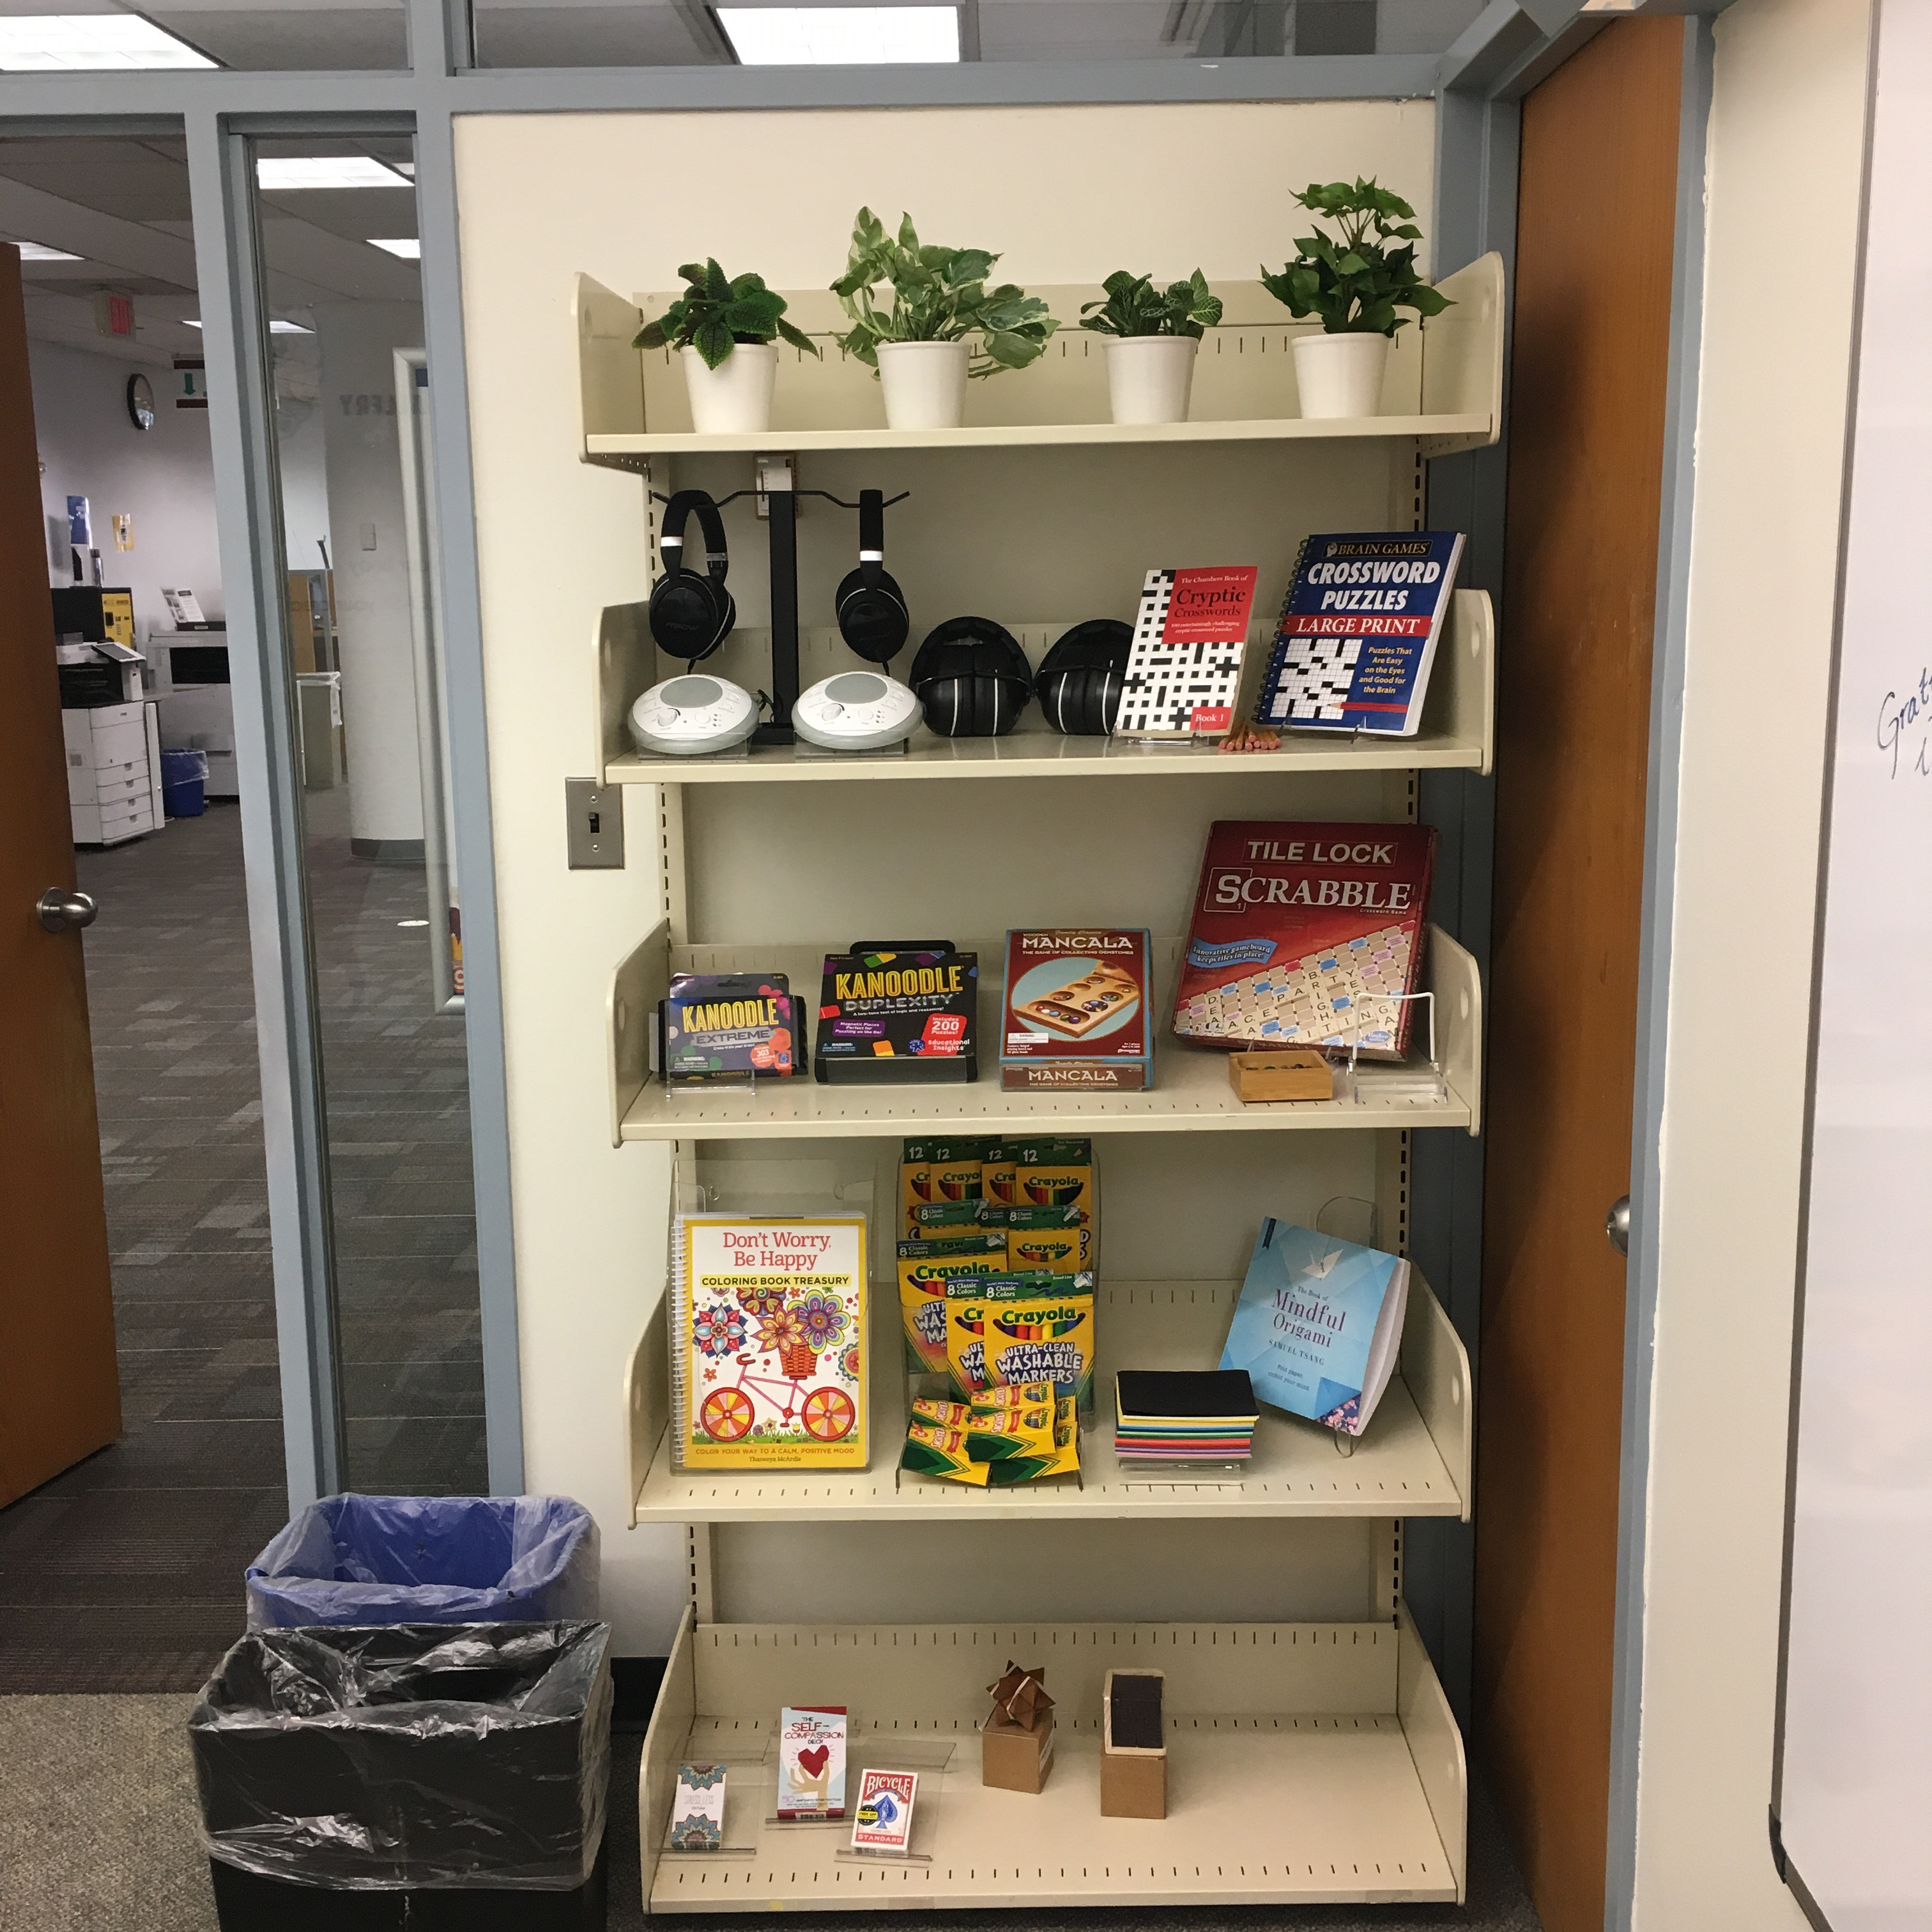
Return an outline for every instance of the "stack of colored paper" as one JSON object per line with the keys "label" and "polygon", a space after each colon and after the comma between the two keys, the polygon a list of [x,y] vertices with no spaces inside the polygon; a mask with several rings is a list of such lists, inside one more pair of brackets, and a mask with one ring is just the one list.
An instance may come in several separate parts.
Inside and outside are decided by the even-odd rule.
{"label": "stack of colored paper", "polygon": [[1176,1462],[1230,1462],[1247,1459],[1252,1453],[1253,1430],[1259,1418],[1250,1376],[1244,1370],[1181,1371],[1122,1370],[1117,1375],[1116,1454],[1124,1460]]}

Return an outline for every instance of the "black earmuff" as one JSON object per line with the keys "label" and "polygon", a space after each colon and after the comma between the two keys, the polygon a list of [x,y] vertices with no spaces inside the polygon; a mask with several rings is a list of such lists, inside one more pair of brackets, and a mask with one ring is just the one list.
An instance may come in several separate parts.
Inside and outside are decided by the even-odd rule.
{"label": "black earmuff", "polygon": [[936,734],[950,737],[1003,735],[1013,729],[1032,690],[1032,673],[1023,650],[1010,632],[992,620],[968,615],[946,621],[928,634],[916,654],[909,682],[920,700],[925,722]]}
{"label": "black earmuff", "polygon": [[1120,620],[1096,619],[1076,625],[1055,643],[1042,663],[1035,690],[1047,722],[1055,730],[1068,735],[1111,735],[1118,716],[1133,635],[1132,626]]}
{"label": "black earmuff", "polygon": [[846,574],[838,586],[834,602],[838,626],[844,641],[859,656],[877,664],[887,664],[903,646],[909,634],[910,618],[904,596],[893,578],[884,569],[884,501],[882,491],[863,489],[860,499],[860,560],[856,568]]}
{"label": "black earmuff", "polygon": [[[736,604],[726,585],[728,560],[724,525],[718,507],[706,492],[691,489],[674,493],[665,509],[660,542],[666,572],[652,590],[647,610],[650,628],[658,646],[673,656],[692,662],[706,657],[720,646],[736,623]],[[694,512],[706,547],[706,569],[702,574],[692,569],[686,560],[684,533],[688,518]]]}

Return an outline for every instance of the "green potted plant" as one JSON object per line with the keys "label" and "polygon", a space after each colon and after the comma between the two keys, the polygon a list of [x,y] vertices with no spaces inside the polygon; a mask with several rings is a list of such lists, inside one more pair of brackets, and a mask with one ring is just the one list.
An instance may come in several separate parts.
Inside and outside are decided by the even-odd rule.
{"label": "green potted plant", "polygon": [[[888,426],[895,428],[956,428],[962,420],[966,380],[1025,367],[1039,356],[1058,324],[1043,302],[1010,284],[988,289],[986,279],[999,257],[985,250],[921,244],[910,216],[903,214],[896,236],[890,236],[868,208],[861,208],[855,220],[845,274],[831,286],[854,326],[838,340],[846,352],[876,369],[884,391]],[[884,284],[892,291],[890,308],[878,307],[873,292]]]}
{"label": "green potted plant", "polygon": [[1157,289],[1150,277],[1118,270],[1102,283],[1103,300],[1082,304],[1081,328],[1108,336],[1106,352],[1112,419],[1116,423],[1167,423],[1186,421],[1196,356],[1204,328],[1220,323],[1223,308],[1198,268],[1189,279]]}
{"label": "green potted plant", "polygon": [[819,347],[783,317],[787,302],[754,273],[728,278],[716,260],[684,266],[677,271],[688,287],[660,318],[644,325],[633,346],[646,349],[677,348],[684,369],[694,428],[698,434],[758,433],[769,428],[777,362],[775,338],[818,357]]}
{"label": "green potted plant", "polygon": [[1298,317],[1315,316],[1322,324],[1322,333],[1298,339],[1292,346],[1304,417],[1359,417],[1378,414],[1389,343],[1408,320],[1396,313],[1403,308],[1424,318],[1437,314],[1450,304],[1414,271],[1413,243],[1421,236],[1408,204],[1371,179],[1354,182],[1312,184],[1293,200],[1337,230],[1297,238],[1298,256],[1276,274],[1262,272],[1262,284]]}

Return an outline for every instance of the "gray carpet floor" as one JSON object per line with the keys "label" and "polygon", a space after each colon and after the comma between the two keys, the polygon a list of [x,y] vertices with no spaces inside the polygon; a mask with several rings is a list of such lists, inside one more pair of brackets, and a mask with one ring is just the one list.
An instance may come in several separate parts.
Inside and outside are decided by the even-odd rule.
{"label": "gray carpet floor", "polygon": [[[241,1627],[242,1570],[287,1517],[258,1072],[238,810],[222,804],[123,846],[77,854],[80,884],[101,907],[85,939],[124,1420],[121,1440],[0,1512],[0,1692],[187,1691],[200,1685]],[[431,1012],[426,929],[421,868],[373,864],[350,851],[346,789],[310,797],[308,865],[328,1100],[350,1486],[376,1492],[470,1492],[486,1486],[466,1075],[461,1022]]]}
{"label": "gray carpet floor", "polygon": [[[216,1924],[203,1857],[195,1838],[195,1790],[184,1728],[191,1696],[0,1696],[0,1932],[212,1932]],[[1465,1906],[1075,1911],[1045,1913],[811,1914],[812,1932],[1424,1932],[1424,1928],[1462,1928],[1467,1932],[1540,1932],[1480,1786],[1471,1794],[1468,1903]],[[634,1732],[615,1738],[610,1810],[610,1932],[643,1932],[647,1922],[640,1908],[634,1796],[642,1737]],[[742,1917],[680,1918],[694,1928],[742,1927]]]}

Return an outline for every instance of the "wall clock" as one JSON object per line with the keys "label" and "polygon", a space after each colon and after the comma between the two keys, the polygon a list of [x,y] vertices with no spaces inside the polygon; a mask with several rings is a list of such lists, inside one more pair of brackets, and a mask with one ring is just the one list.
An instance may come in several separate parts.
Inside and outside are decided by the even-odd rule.
{"label": "wall clock", "polygon": [[126,388],[126,404],[130,418],[136,430],[144,431],[152,430],[155,420],[155,405],[151,384],[145,375],[136,374],[129,377]]}

